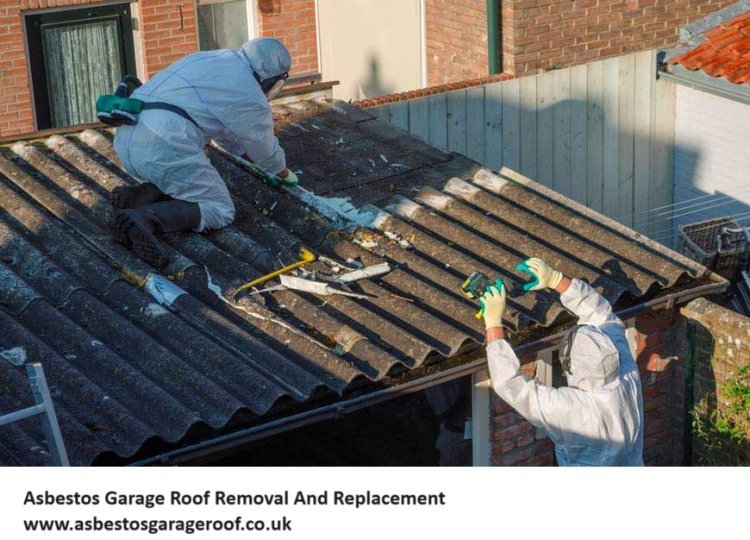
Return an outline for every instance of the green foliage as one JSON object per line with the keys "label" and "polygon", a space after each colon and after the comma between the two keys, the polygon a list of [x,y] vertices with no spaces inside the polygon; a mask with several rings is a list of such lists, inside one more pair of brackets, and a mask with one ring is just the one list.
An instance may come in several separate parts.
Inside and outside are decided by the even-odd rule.
{"label": "green foliage", "polygon": [[733,456],[732,449],[738,446],[747,444],[750,439],[750,366],[745,366],[740,369],[736,378],[728,381],[720,387],[720,391],[728,401],[728,406],[716,408],[706,415],[700,411],[707,409],[705,398],[695,406],[691,412],[693,436],[702,442],[706,451],[706,455],[703,459],[703,464],[712,465],[716,463],[716,456],[721,455]]}

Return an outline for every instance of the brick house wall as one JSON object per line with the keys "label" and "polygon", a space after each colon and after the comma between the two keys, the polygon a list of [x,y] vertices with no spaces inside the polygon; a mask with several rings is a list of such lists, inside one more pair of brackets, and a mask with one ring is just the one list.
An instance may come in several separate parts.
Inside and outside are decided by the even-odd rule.
{"label": "brick house wall", "polygon": [[[23,13],[33,10],[102,4],[101,0],[0,0],[0,87],[4,95],[0,103],[0,137],[30,132],[35,129],[30,75],[28,69],[25,43]],[[141,56],[136,60],[142,63],[145,78],[149,78],[175,61],[199,49],[195,0],[138,0],[132,3],[133,15],[139,22],[133,26],[139,29]],[[318,72],[315,0],[258,0],[259,30],[261,35],[276,37],[286,44],[293,57],[292,73]]]}
{"label": "brick house wall", "polygon": [[315,6],[315,0],[258,0],[259,28],[259,35],[273,37],[283,42],[290,52],[293,60],[292,72],[300,74],[318,72],[317,24]]}
{"label": "brick house wall", "polygon": [[[683,463],[684,447],[684,381],[681,357],[675,354],[680,339],[674,332],[678,315],[674,310],[659,310],[640,315],[636,318],[634,328],[634,339],[636,347],[636,360],[640,371],[644,400],[644,461],[646,465],[679,465]],[[554,444],[491,391],[491,438],[492,452],[491,461],[492,465],[548,466],[554,464]],[[535,375],[535,357],[521,358],[524,371],[531,376]]]}
{"label": "brick house wall", "polygon": [[428,86],[440,85],[485,76],[488,72],[487,30],[487,21],[486,0],[426,0],[426,54],[428,74]]}
{"label": "brick house wall", "polygon": [[684,25],[704,17],[710,13],[733,4],[734,0],[578,0],[502,0],[501,5],[503,70],[516,76],[535,73],[539,70],[578,64],[646,49],[670,47],[678,44],[678,30]]}

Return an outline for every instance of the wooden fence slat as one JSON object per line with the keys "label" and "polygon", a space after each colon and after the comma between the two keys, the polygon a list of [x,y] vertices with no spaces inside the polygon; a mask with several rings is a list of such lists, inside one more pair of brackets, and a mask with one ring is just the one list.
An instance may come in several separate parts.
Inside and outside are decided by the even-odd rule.
{"label": "wooden fence slat", "polygon": [[571,197],[582,204],[587,205],[587,187],[588,183],[587,164],[587,97],[588,73],[586,65],[580,65],[571,68],[571,97],[570,106],[571,123],[570,127],[571,141],[571,165],[570,169]]}
{"label": "wooden fence slat", "polygon": [[503,165],[512,169],[518,171],[520,167],[520,83],[518,79],[514,79],[505,83],[503,94]]}
{"label": "wooden fence slat", "polygon": [[395,102],[390,104],[390,124],[397,128],[405,131],[409,131],[409,107],[407,102],[403,101],[401,102]]}
{"label": "wooden fence slat", "polygon": [[587,108],[587,204],[594,210],[601,211],[603,204],[603,131],[604,126],[602,89],[603,62],[596,62],[587,65],[588,86],[587,91],[588,100]]}
{"label": "wooden fence slat", "polygon": [[447,103],[447,124],[448,150],[466,155],[467,150],[466,102],[466,90],[460,90],[448,93],[446,97]]}
{"label": "wooden fence slat", "polygon": [[502,105],[503,99],[503,83],[492,83],[486,87],[485,116],[486,131],[485,134],[485,162],[487,166],[493,170],[497,171],[503,166],[503,128],[503,109]]}
{"label": "wooden fence slat", "polygon": [[553,107],[554,89],[554,77],[550,74],[544,74],[539,76],[537,92],[537,181],[546,186],[552,188],[554,184],[554,133],[553,129],[554,115]]}
{"label": "wooden fence slat", "polygon": [[554,71],[554,97],[553,116],[554,120],[553,183],[555,191],[569,197],[571,193],[570,178],[571,159],[570,106],[570,82],[571,70],[568,68]]}
{"label": "wooden fence slat", "polygon": [[603,61],[603,75],[602,88],[604,121],[603,136],[603,201],[602,210],[604,214],[613,218],[620,217],[619,212],[618,182],[619,176],[619,103],[618,95],[619,89],[619,58],[612,58]]}
{"label": "wooden fence slat", "polygon": [[654,51],[646,51],[636,55],[634,113],[634,197],[633,206],[634,210],[632,227],[641,232],[646,232],[649,219],[648,211],[650,203],[649,199],[650,191],[650,131],[649,127],[651,122],[652,102],[655,94],[654,87],[656,81],[655,64],[656,56]]}
{"label": "wooden fence slat", "polygon": [[429,97],[429,142],[433,145],[442,150],[447,150],[447,100],[445,94],[436,94]]}
{"label": "wooden fence slat", "polygon": [[466,94],[466,155],[470,158],[480,163],[485,163],[485,121],[484,117],[485,109],[485,86],[478,86],[467,89]]}
{"label": "wooden fence slat", "polygon": [[537,119],[536,115],[537,103],[537,89],[538,77],[525,77],[520,80],[520,91],[521,95],[520,108],[520,142],[521,146],[520,169],[521,174],[530,178],[537,178]]}
{"label": "wooden fence slat", "polygon": [[427,98],[420,98],[409,101],[409,131],[411,134],[424,141],[429,141],[429,106]]}
{"label": "wooden fence slat", "polygon": [[619,151],[618,195],[619,205],[618,216],[620,217],[619,221],[628,226],[632,225],[634,182],[634,107],[635,85],[635,58],[633,54],[619,58],[619,130],[620,136]]}
{"label": "wooden fence slat", "polygon": [[[657,80],[655,84],[655,116],[652,122],[651,161],[651,208],[658,208],[672,203],[674,185],[672,155],[673,157],[674,129],[675,88],[673,83],[663,80]],[[668,213],[660,221],[656,221],[652,224],[649,232],[668,230],[672,228],[673,220]],[[672,239],[660,234],[657,239],[669,245]]]}

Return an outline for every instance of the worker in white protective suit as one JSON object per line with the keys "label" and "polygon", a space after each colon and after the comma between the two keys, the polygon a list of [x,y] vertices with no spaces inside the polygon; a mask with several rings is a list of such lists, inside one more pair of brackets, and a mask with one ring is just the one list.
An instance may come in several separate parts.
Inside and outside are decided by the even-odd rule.
{"label": "worker in white protective suit", "polygon": [[114,213],[113,232],[117,240],[133,249],[138,256],[160,269],[168,263],[167,253],[157,239],[156,234],[187,230],[202,231],[224,228],[234,220],[235,209],[227,186],[202,150],[211,138],[231,153],[253,160],[259,167],[285,184],[295,185],[299,179],[286,166],[285,154],[275,135],[270,100],[283,86],[291,66],[291,57],[285,46],[273,38],[258,38],[247,43],[238,51],[227,49],[194,53],[174,63],[134,91],[131,96],[146,103],[135,124],[118,127],[114,139],[114,147],[126,170],[144,183],[137,186],[116,188],[111,196]]}
{"label": "worker in white protective suit", "polygon": [[558,388],[549,387],[523,373],[518,358],[505,338],[502,321],[506,300],[506,293],[501,282],[488,288],[481,300],[487,332],[487,356],[492,385],[496,393],[534,426],[544,429],[555,445],[558,465],[567,466],[643,466],[643,403],[639,373],[626,337],[624,324],[613,312],[610,304],[588,284],[580,280],[567,278],[541,260],[532,258],[525,261],[527,270],[539,281],[530,290],[553,289],[559,293],[562,304],[579,318],[578,325],[569,331],[560,348],[560,359],[567,378],[567,386]]}

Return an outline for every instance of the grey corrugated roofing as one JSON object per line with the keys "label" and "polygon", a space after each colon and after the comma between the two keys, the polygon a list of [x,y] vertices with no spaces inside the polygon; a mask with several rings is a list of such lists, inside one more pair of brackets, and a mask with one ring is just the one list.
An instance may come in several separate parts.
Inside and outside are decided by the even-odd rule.
{"label": "grey corrugated roofing", "polygon": [[[88,130],[0,147],[0,352],[23,349],[27,358],[44,364],[72,464],[84,464],[149,455],[159,449],[254,424],[378,385],[397,383],[404,372],[418,376],[426,366],[477,348],[483,338],[483,324],[474,317],[476,306],[457,293],[458,284],[475,268],[504,278],[511,287],[509,326],[553,325],[563,310],[549,293],[518,294],[523,277],[513,267],[528,254],[542,256],[568,274],[586,278],[611,299],[645,297],[701,276],[702,268],[510,172],[498,177],[457,155],[446,154],[381,123],[365,112],[347,105],[306,102],[276,110],[281,142],[306,188],[319,194],[350,197],[373,222],[373,230],[341,231],[294,196],[265,186],[215,149],[208,152],[227,183],[238,209],[234,225],[206,235],[182,234],[170,239],[174,262],[162,273],[184,292],[169,306],[159,305],[144,287],[155,271],[110,238],[107,194],[113,187],[135,182],[117,165],[109,131]],[[396,269],[384,276],[352,285],[365,299],[281,291],[246,297],[233,306],[226,300],[237,285],[296,259],[301,244],[338,261],[357,259],[367,265],[389,260]],[[0,464],[44,464],[49,460],[37,421],[31,419],[0,429]],[[20,367],[0,361],[0,413],[30,405],[29,386]],[[319,261],[309,268],[322,276],[332,268]]]}

